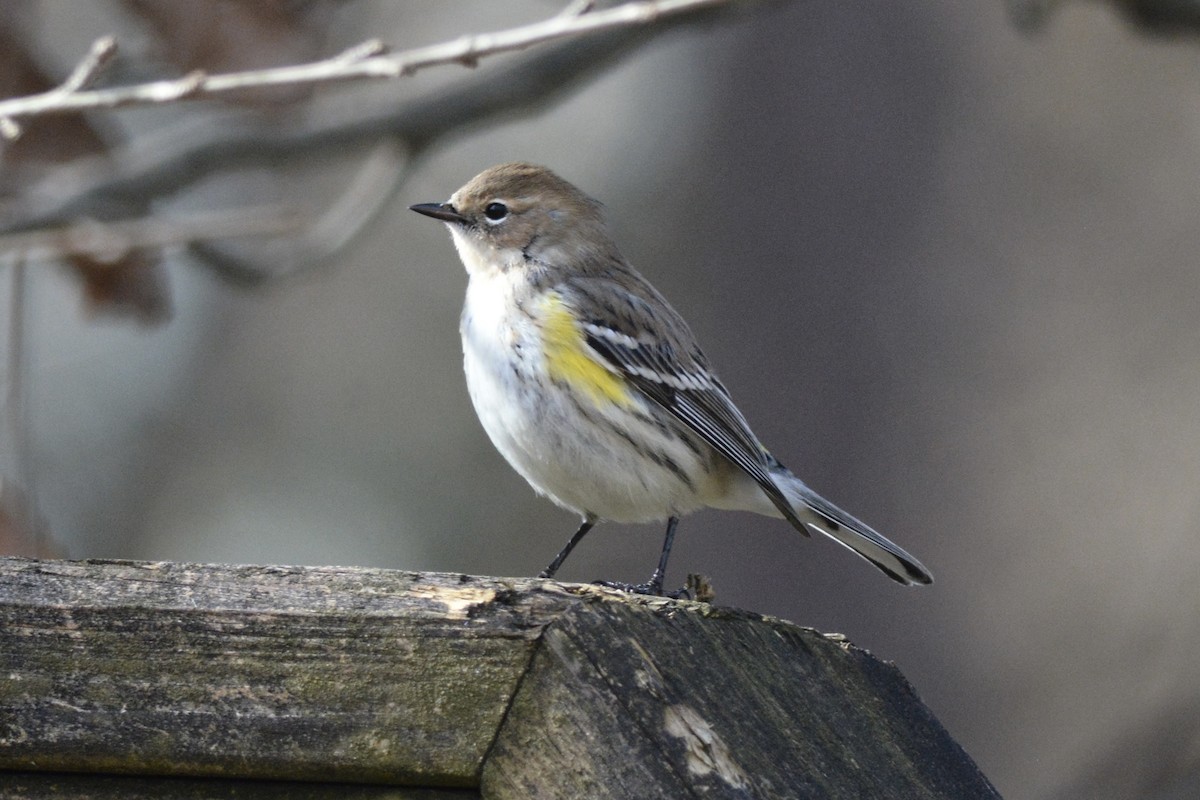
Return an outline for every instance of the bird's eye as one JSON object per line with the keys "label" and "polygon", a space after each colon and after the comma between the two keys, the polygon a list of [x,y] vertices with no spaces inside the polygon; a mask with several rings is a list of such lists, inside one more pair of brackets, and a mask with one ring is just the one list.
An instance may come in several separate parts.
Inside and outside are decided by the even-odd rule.
{"label": "bird's eye", "polygon": [[508,207],[504,203],[498,202],[492,202],[487,205],[484,210],[484,214],[487,219],[494,223],[502,221],[508,215],[509,211]]}

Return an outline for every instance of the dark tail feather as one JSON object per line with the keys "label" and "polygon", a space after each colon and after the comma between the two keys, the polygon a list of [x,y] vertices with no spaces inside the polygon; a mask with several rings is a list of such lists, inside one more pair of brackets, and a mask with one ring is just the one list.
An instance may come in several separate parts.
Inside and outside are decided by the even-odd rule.
{"label": "dark tail feather", "polygon": [[797,495],[796,511],[806,526],[825,535],[864,558],[897,582],[907,585],[927,585],[933,582],[932,574],[912,555],[864,523],[818,495],[793,476],[789,494]]}

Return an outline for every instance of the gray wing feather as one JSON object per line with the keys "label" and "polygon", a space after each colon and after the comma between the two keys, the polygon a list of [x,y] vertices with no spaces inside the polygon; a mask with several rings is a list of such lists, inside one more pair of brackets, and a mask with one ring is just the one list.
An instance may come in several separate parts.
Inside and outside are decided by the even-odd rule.
{"label": "gray wing feather", "polygon": [[681,365],[669,345],[634,341],[630,336],[615,331],[613,336],[603,335],[610,327],[596,323],[587,334],[587,343],[594,351],[642,392],[751,477],[786,518],[806,536],[808,531],[787,499],[770,476],[771,460],[732,401],[723,385],[705,369],[702,358],[689,358],[686,366]]}

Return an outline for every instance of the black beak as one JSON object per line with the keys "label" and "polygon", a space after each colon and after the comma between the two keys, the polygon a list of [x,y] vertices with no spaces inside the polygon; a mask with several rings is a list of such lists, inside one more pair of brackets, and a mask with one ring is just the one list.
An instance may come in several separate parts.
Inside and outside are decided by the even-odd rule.
{"label": "black beak", "polygon": [[410,206],[410,210],[446,222],[455,223],[464,225],[468,223],[468,219],[457,212],[453,205],[446,203],[425,203]]}

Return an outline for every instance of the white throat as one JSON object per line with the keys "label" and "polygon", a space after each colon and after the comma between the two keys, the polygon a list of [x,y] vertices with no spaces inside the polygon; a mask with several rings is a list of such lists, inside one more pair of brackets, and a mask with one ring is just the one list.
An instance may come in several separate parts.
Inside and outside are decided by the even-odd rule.
{"label": "white throat", "polygon": [[468,274],[472,276],[479,275],[484,276],[506,271],[524,260],[520,250],[515,248],[501,249],[490,246],[465,232],[458,225],[447,223],[453,242]]}

